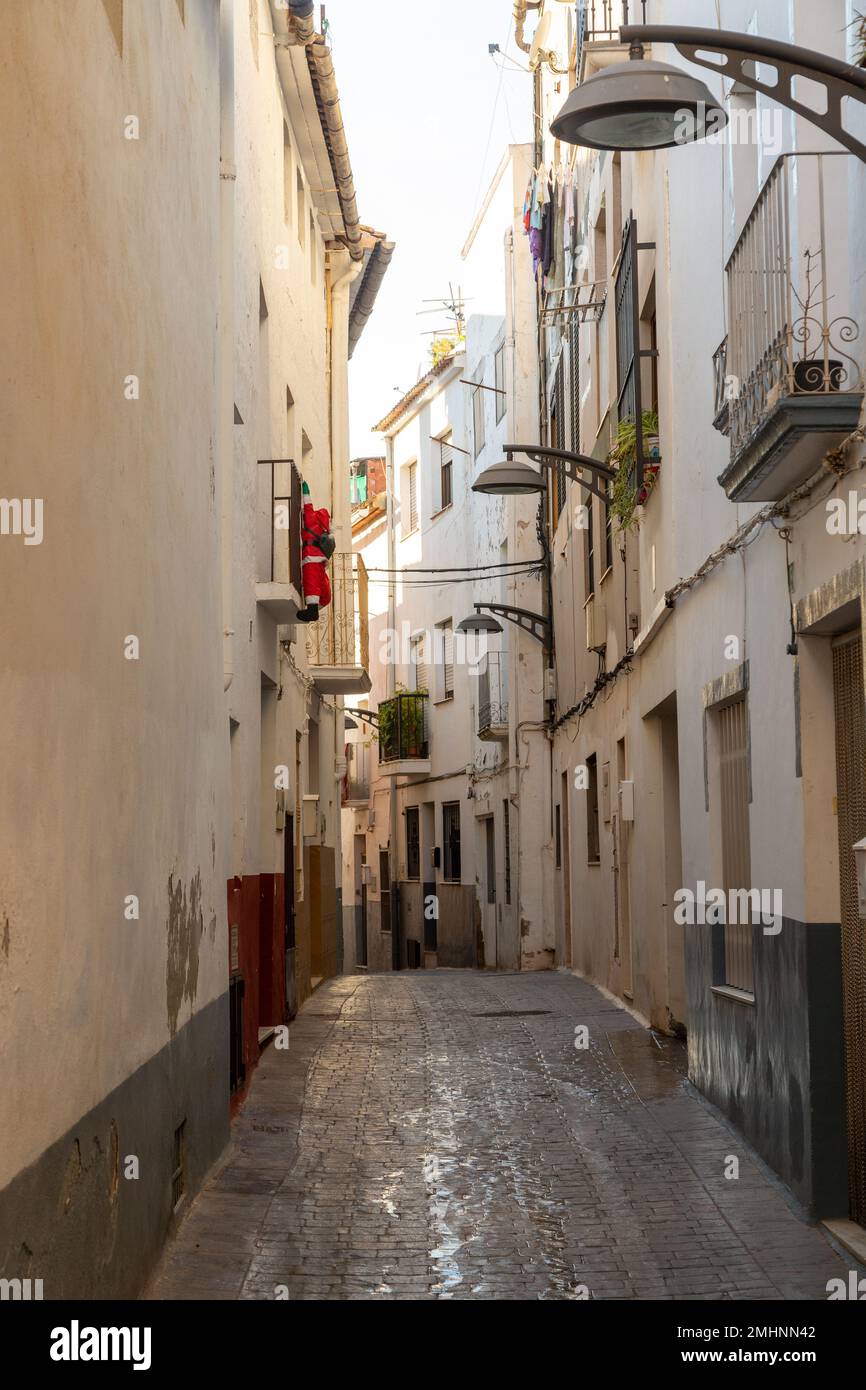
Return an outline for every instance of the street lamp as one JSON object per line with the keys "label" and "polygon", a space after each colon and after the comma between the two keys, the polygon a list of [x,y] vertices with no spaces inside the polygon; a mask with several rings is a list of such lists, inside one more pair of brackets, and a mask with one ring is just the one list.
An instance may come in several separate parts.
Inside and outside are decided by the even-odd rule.
{"label": "street lamp", "polygon": [[[525,495],[546,491],[546,475],[524,463],[513,461],[513,453],[523,453],[542,468],[551,469],[562,466],[569,479],[582,485],[607,504],[610,498],[595,479],[600,478],[606,484],[615,478],[615,471],[607,464],[583,455],[537,445],[506,444],[506,460],[482,470],[472,487],[473,492],[489,495]],[[638,459],[639,487],[642,480],[643,459]]]}
{"label": "street lamp", "polygon": [[[619,28],[620,40],[630,46],[630,61],[601,70],[574,89],[551,126],[552,134],[566,142],[602,149],[639,149],[662,148],[699,139],[720,128],[727,118],[704,84],[677,68],[643,59],[644,43],[670,43],[685,59],[764,95],[805,118],[866,162],[866,146],[843,125],[843,100],[848,98],[866,107],[866,72],[857,66],[780,41],[724,30],[658,25],[626,25]],[[805,105],[794,96],[795,82],[807,80],[824,88],[825,110]]]}
{"label": "street lamp", "polygon": [[707,133],[707,126],[717,130],[727,122],[727,115],[718,105],[704,82],[671,65],[643,59],[643,49],[637,45],[630,58],[642,60],[619,63],[594,74],[572,90],[564,106],[551,125],[552,135],[565,142],[600,149],[642,150],[668,147],[681,142],[683,138],[700,139]]}
{"label": "street lamp", "polygon": [[[501,634],[503,630],[502,626],[493,616],[476,611],[475,615],[467,617],[458,624],[457,631],[466,634],[479,634],[483,633],[488,635]],[[484,605],[476,605],[476,610],[480,610]]]}
{"label": "street lamp", "polygon": [[493,603],[475,603],[476,615],[467,617],[458,624],[457,632],[468,632],[502,633],[503,629],[496,619],[482,614],[480,610],[485,609],[492,614],[499,614],[527,632],[548,649],[551,633],[550,620],[545,616],[513,605]]}

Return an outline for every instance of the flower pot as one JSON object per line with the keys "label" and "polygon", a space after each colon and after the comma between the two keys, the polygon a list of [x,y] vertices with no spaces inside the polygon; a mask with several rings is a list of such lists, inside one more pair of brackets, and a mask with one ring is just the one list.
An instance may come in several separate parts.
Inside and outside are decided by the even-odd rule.
{"label": "flower pot", "polygon": [[844,376],[844,367],[841,361],[829,358],[826,364],[826,377],[824,359],[800,360],[794,363],[794,378],[795,390],[800,393],[815,393],[840,390]]}
{"label": "flower pot", "polygon": [[[659,464],[648,464],[644,466],[643,475],[644,481],[636,496],[636,505],[641,506],[645,503],[650,493],[653,489],[659,470]],[[655,457],[659,457],[656,453]]]}

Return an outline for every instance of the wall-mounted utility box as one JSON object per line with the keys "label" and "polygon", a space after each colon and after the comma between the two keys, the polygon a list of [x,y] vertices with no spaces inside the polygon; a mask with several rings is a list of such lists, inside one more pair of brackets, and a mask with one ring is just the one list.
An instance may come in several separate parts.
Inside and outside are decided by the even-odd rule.
{"label": "wall-mounted utility box", "polygon": [[625,822],[633,822],[635,818],[634,781],[628,780],[619,783],[619,795],[621,819]]}
{"label": "wall-mounted utility box", "polygon": [[601,785],[602,817],[605,824],[609,823],[611,818],[610,772],[610,763],[603,763],[601,771]]}
{"label": "wall-mounted utility box", "polygon": [[319,815],[318,811],[319,799],[318,795],[304,795],[302,805],[303,833],[306,838],[315,839],[319,832]]}

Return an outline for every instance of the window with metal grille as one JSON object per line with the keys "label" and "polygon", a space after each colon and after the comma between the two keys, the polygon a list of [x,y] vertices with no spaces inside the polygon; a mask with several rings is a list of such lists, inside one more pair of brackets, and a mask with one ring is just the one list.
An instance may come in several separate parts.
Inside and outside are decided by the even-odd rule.
{"label": "window with metal grille", "polygon": [[474,456],[477,458],[485,446],[485,392],[481,383],[483,379],[483,370],[472,392],[473,426],[473,438]]}
{"label": "window with metal grille", "polygon": [[171,1186],[172,1196],[172,1207],[176,1208],[182,1199],[185,1189],[185,1161],[186,1157],[185,1136],[186,1119],[174,1130]]}
{"label": "window with metal grille", "polygon": [[[564,360],[561,354],[556,372],[554,387],[553,405],[550,422],[550,431],[551,447],[555,449],[567,449],[564,380]],[[568,482],[563,462],[554,465],[552,476],[553,484],[551,491],[552,523],[554,529],[565,505]]]}
{"label": "window with metal grille", "polygon": [[443,876],[446,881],[460,882],[461,876],[460,815],[460,802],[443,803],[442,811],[443,817]]}
{"label": "window with metal grille", "polygon": [[510,829],[510,801],[506,797],[503,802],[504,838],[504,847],[505,855],[504,872],[505,900],[507,905],[511,905],[511,852]]}
{"label": "window with metal grille", "polygon": [[486,862],[486,898],[488,904],[494,904],[496,900],[496,872],[495,849],[495,821],[492,816],[487,818],[485,822]]}
{"label": "window with metal grille", "polygon": [[637,441],[637,457],[643,457],[644,450],[640,363],[640,333],[637,255],[638,251],[636,219],[630,215],[625,225],[615,286],[617,373],[617,422],[630,418],[635,422]]}
{"label": "window with metal grille", "polygon": [[418,807],[407,807],[405,815],[407,878],[414,880],[420,879],[420,820]]}
{"label": "window with metal grille", "polygon": [[496,396],[495,417],[498,424],[506,414],[507,400],[505,378],[505,344],[503,343],[496,351],[494,361]]}
{"label": "window with metal grille", "polygon": [[390,863],[388,851],[380,849],[379,856],[380,898],[380,928],[383,933],[391,931],[391,890]]}
{"label": "window with metal grille", "polygon": [[[747,704],[745,694],[717,710],[722,838],[722,857],[723,887],[731,903],[731,890],[750,889],[749,781]],[[724,924],[724,984],[752,994],[754,986],[753,965],[753,930],[751,921]]]}
{"label": "window with metal grille", "polygon": [[600,842],[598,792],[597,757],[594,753],[586,758],[587,776],[587,791],[586,795],[587,815],[587,862],[591,864],[600,863]]}
{"label": "window with metal grille", "polygon": [[440,457],[440,508],[443,509],[452,505],[453,499],[453,462],[454,452],[450,433],[439,441]]}
{"label": "window with metal grille", "polygon": [[403,537],[407,536],[416,530],[418,526],[417,470],[417,462],[412,461],[405,469],[405,488],[404,501],[406,526],[403,531]]}
{"label": "window with metal grille", "polygon": [[437,649],[435,656],[437,663],[437,699],[444,700],[452,698],[454,694],[454,637],[452,620],[450,619],[436,625],[436,641]]}

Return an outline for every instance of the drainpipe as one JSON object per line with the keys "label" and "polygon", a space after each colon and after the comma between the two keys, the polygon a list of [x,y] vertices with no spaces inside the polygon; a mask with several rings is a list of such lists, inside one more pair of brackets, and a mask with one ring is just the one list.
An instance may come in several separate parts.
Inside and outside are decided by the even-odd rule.
{"label": "drainpipe", "polygon": [[528,10],[541,10],[542,0],[515,0],[513,11],[515,30],[515,40],[519,48],[528,55],[531,51],[531,44],[526,42],[524,35],[524,27],[526,22]]}
{"label": "drainpipe", "polygon": [[[394,441],[392,435],[386,435],[387,562],[389,574],[388,585],[388,626],[393,635],[396,631],[396,562]],[[397,879],[398,855],[398,809],[395,777],[391,776],[389,780],[389,859],[391,867],[390,884],[392,947],[392,970],[401,970],[401,950],[399,908],[399,891]],[[389,699],[396,695],[396,663],[392,659],[387,668],[386,689]]]}
{"label": "drainpipe", "polygon": [[220,120],[219,199],[220,238],[217,384],[217,470],[220,519],[221,584],[223,641],[224,692],[232,685],[234,670],[232,611],[233,599],[234,327],[234,226],[236,181],[234,111],[235,93],[234,70],[234,0],[221,0],[219,16],[220,30]]}

